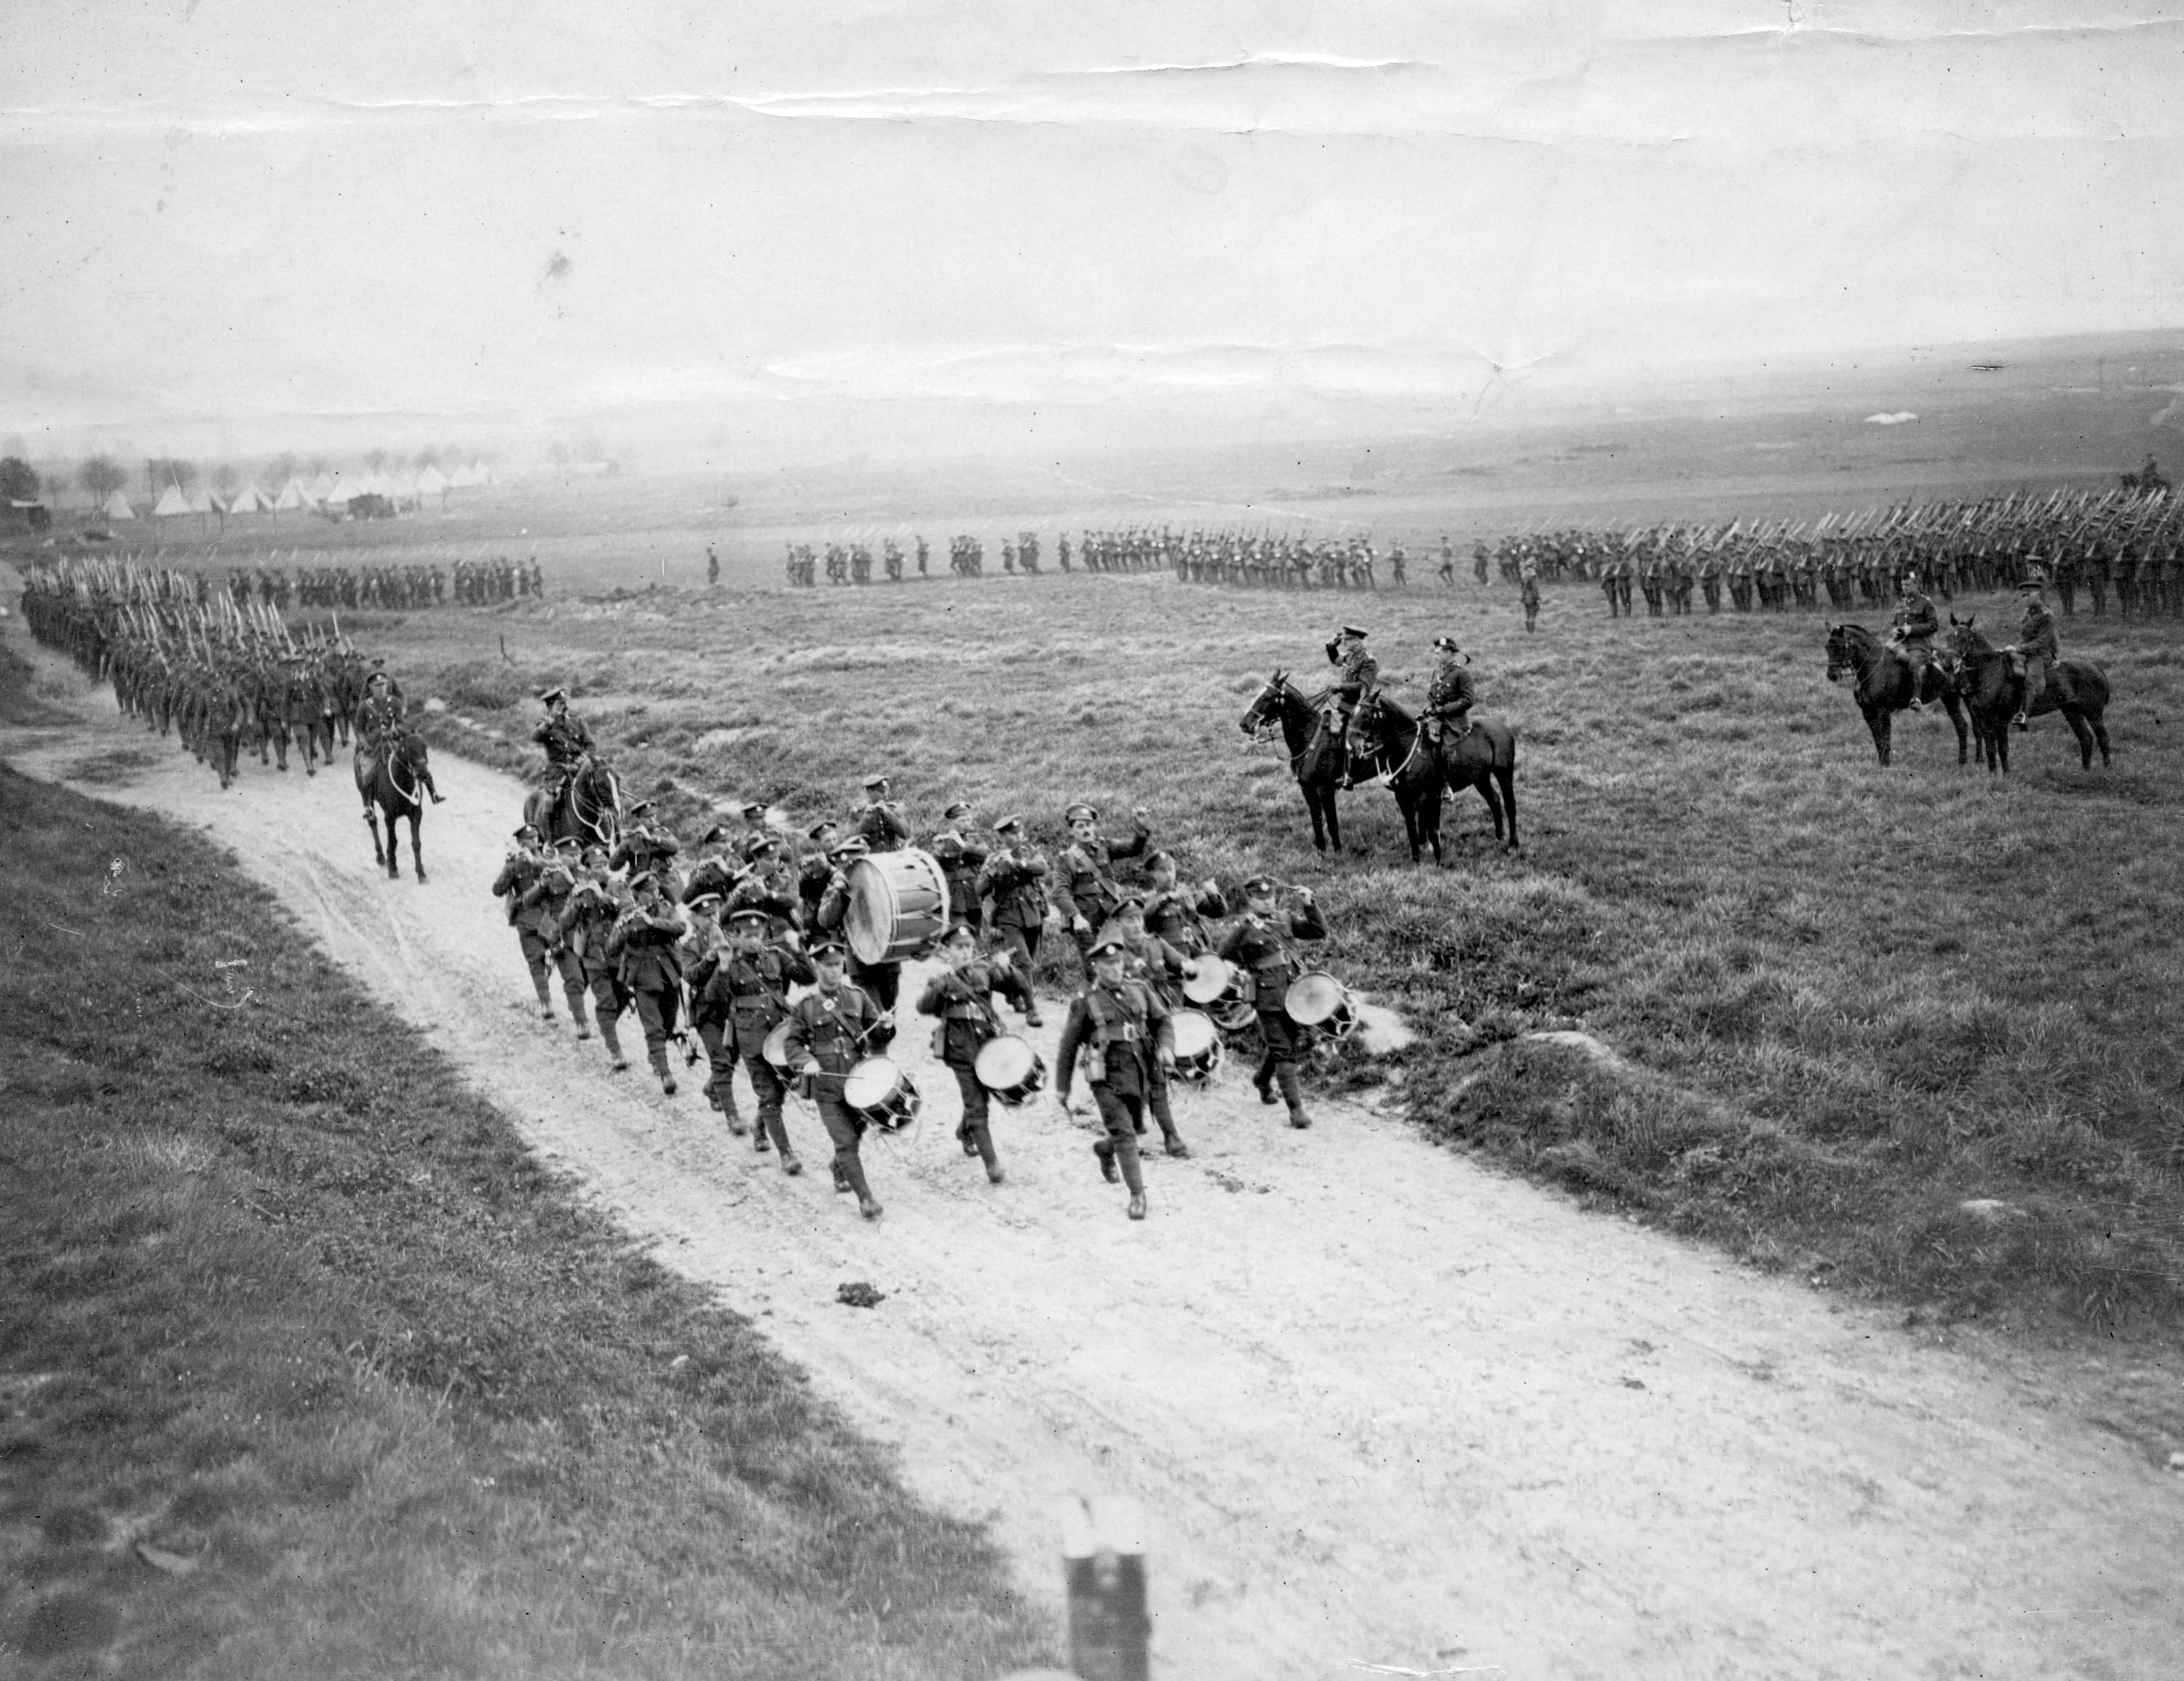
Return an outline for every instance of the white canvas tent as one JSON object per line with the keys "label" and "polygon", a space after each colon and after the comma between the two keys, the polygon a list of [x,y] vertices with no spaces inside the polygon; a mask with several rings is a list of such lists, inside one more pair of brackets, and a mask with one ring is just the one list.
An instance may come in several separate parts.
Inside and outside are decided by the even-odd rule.
{"label": "white canvas tent", "polygon": [[448,476],[448,484],[450,488],[468,488],[473,487],[478,482],[473,469],[467,465],[458,465]]}
{"label": "white canvas tent", "polygon": [[437,466],[428,465],[418,476],[415,487],[418,494],[423,496],[443,494],[449,487],[450,481]]}
{"label": "white canvas tent", "polygon": [[218,506],[211,493],[201,487],[188,497],[188,505],[190,511],[201,514],[209,514],[218,511]]}
{"label": "white canvas tent", "polygon": [[125,494],[119,489],[109,495],[102,506],[102,510],[108,519],[115,520],[135,520],[137,516]]}
{"label": "white canvas tent", "polygon": [[192,511],[189,501],[176,484],[170,483],[161,493],[153,509],[154,516],[165,517],[187,514]]}
{"label": "white canvas tent", "polygon": [[231,515],[254,513],[264,511],[270,505],[266,498],[253,482],[243,486],[229,504],[226,511]]}
{"label": "white canvas tent", "polygon": [[[326,505],[333,506],[345,505],[362,492],[361,485],[346,481],[343,476],[337,475],[326,480],[325,490],[315,498]],[[315,482],[314,492],[319,492],[319,485]]]}
{"label": "white canvas tent", "polygon": [[322,470],[311,483],[306,493],[309,502],[315,505],[325,503],[333,489],[336,481],[331,474]]}
{"label": "white canvas tent", "polygon": [[276,511],[287,511],[308,507],[311,501],[308,488],[299,478],[292,476],[281,489],[272,505]]}
{"label": "white canvas tent", "polygon": [[493,481],[492,470],[487,464],[481,461],[473,463],[471,470],[473,482],[479,487],[490,486]]}

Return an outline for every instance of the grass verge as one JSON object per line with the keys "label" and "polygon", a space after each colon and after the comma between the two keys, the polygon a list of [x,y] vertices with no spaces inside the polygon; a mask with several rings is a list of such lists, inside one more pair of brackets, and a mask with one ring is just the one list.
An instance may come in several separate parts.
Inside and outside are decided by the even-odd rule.
{"label": "grass verge", "polygon": [[0,770],[0,843],[11,864],[0,932],[11,958],[0,1013],[0,1667],[19,1675],[926,1677],[985,1676],[1046,1656],[1048,1642],[979,1529],[929,1512],[751,1328],[644,1256],[532,1157],[509,1122],[318,955],[272,901],[198,839],[154,818],[90,801]]}

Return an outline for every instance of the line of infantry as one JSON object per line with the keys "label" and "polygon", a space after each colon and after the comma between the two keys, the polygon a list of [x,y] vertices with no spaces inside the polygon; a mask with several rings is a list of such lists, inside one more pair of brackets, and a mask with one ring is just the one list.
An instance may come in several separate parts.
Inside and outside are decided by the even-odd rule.
{"label": "line of infantry", "polygon": [[[882,774],[845,820],[816,821],[796,836],[779,810],[747,800],[686,848],[647,800],[634,804],[612,845],[570,838],[549,845],[529,822],[521,827],[490,890],[503,898],[543,1018],[558,1021],[554,982],[580,1040],[599,1036],[616,1072],[631,1066],[621,1027],[634,1014],[653,1074],[667,1096],[678,1093],[677,1068],[705,1064],[705,1094],[730,1129],[798,1175],[803,1166],[786,1126],[783,1102],[793,1088],[814,1105],[828,1138],[836,1188],[855,1194],[866,1217],[880,1216],[859,1148],[867,1125],[844,1094],[853,1068],[883,1050],[895,1035],[902,963],[864,961],[848,944],[851,871],[859,860],[911,846],[917,834]],[[1214,879],[1184,882],[1173,853],[1155,847],[1144,809],[1132,812],[1129,833],[1111,840],[1089,802],[1066,810],[1067,843],[1050,860],[1013,814],[982,829],[968,804],[954,802],[922,845],[944,872],[954,921],[938,943],[941,966],[913,1002],[936,1023],[934,1053],[954,1077],[961,1102],[956,1138],[996,1185],[1006,1179],[991,1132],[990,1094],[976,1071],[979,1052],[1005,1031],[1001,1006],[1043,1025],[1032,976],[1042,937],[1050,926],[1067,932],[1084,975],[1062,1026],[1056,1094],[1067,1109],[1080,1071],[1102,1133],[1094,1149],[1103,1179],[1128,1186],[1131,1218],[1146,1211],[1138,1138],[1157,1127],[1167,1155],[1190,1155],[1172,1107],[1175,1014],[1202,960],[1216,956],[1235,971],[1235,1005],[1256,1021],[1262,1051],[1252,1083],[1264,1105],[1285,1104],[1291,1126],[1311,1126],[1298,1071],[1313,1034],[1284,1013],[1286,990],[1308,967],[1298,949],[1329,932],[1312,893],[1256,874],[1239,885],[1237,910]],[[555,689],[537,734],[557,782],[589,747],[590,733]],[[746,1125],[733,1080],[741,1067],[756,1111]],[[1143,880],[1125,884],[1116,867],[1132,860]]]}

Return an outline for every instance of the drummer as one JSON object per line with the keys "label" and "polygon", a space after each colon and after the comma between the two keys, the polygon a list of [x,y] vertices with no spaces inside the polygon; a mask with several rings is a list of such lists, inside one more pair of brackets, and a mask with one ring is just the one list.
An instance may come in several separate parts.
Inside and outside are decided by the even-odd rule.
{"label": "drummer", "polygon": [[[1134,895],[1125,895],[1103,931],[1102,940],[1112,935],[1123,943],[1125,953],[1123,974],[1154,994],[1170,1011],[1188,1007],[1179,991],[1189,960],[1185,955],[1146,931],[1141,902]],[[1166,1070],[1156,1064],[1145,1102],[1162,1133],[1166,1154],[1173,1158],[1188,1158],[1190,1152],[1175,1125]],[[1141,1134],[1145,1130],[1142,1114],[1137,1118],[1136,1131]]]}
{"label": "drummer", "polygon": [[1273,878],[1261,873],[1243,883],[1245,912],[1223,942],[1218,955],[1251,977],[1253,1005],[1266,1049],[1252,1081],[1262,1104],[1275,1103],[1273,1087],[1278,1083],[1293,1127],[1306,1128],[1312,1124],[1304,1105],[1297,1065],[1309,1045],[1311,1030],[1292,1021],[1284,1010],[1287,988],[1306,966],[1290,948],[1290,940],[1318,941],[1329,932],[1311,890],[1300,887],[1295,891],[1296,908],[1284,917],[1278,909],[1278,887]]}
{"label": "drummer", "polygon": [[1173,854],[1163,849],[1149,853],[1143,863],[1149,881],[1143,918],[1147,932],[1190,957],[1211,952],[1214,944],[1204,918],[1218,918],[1228,915],[1228,905],[1212,877],[1194,887],[1178,883],[1177,862]]}
{"label": "drummer", "polygon": [[754,906],[736,910],[729,915],[730,940],[699,992],[697,1010],[701,1023],[709,1015],[724,1024],[718,1040],[725,1058],[716,1057],[714,1086],[732,1131],[741,1133],[730,1083],[735,1062],[741,1059],[756,1102],[755,1149],[761,1153],[777,1147],[784,1172],[794,1177],[802,1167],[787,1137],[783,1113],[785,1088],[779,1072],[763,1054],[767,1038],[789,1015],[788,994],[792,984],[812,984],[817,978],[814,966],[784,940],[770,943],[771,919],[765,910]]}
{"label": "drummer", "polygon": [[[846,940],[848,913],[852,898],[847,871],[859,860],[871,855],[868,843],[861,836],[852,835],[837,843],[832,855],[833,873],[816,915],[816,926],[820,936],[838,941]],[[892,1014],[898,1002],[902,965],[898,960],[867,965],[853,953],[848,955],[849,977],[856,987],[866,993],[884,1013]]]}
{"label": "drummer", "polygon": [[879,1219],[883,1209],[870,1191],[859,1150],[865,1122],[849,1109],[844,1097],[844,1082],[857,1062],[878,1054],[894,1038],[894,1026],[865,993],[844,978],[848,951],[838,940],[824,940],[810,954],[817,988],[789,1007],[783,1059],[808,1083],[834,1149],[832,1165],[836,1190],[856,1194],[861,1213],[868,1220]]}
{"label": "drummer", "polygon": [[1119,1175],[1129,1189],[1128,1216],[1134,1221],[1145,1218],[1146,1203],[1136,1138],[1153,1083],[1174,1068],[1171,1013],[1155,994],[1125,976],[1126,948],[1118,936],[1107,932],[1092,942],[1093,978],[1072,1001],[1058,1048],[1057,1094],[1064,1108],[1069,1109],[1070,1088],[1079,1050],[1088,1051],[1087,1076],[1107,1136],[1094,1146],[1102,1175],[1112,1184]]}
{"label": "drummer", "polygon": [[1036,1027],[1042,1021],[1027,980],[1006,961],[996,964],[980,959],[972,927],[959,921],[944,935],[938,955],[946,966],[929,981],[916,1006],[919,1013],[941,1018],[936,1034],[936,1054],[954,1074],[961,1097],[962,1117],[956,1132],[966,1154],[982,1159],[990,1183],[998,1185],[1005,1180],[990,1135],[989,1094],[976,1075],[977,1055],[987,1042],[1002,1033],[1001,1021],[991,998],[998,991],[1024,1016],[1027,1024]]}

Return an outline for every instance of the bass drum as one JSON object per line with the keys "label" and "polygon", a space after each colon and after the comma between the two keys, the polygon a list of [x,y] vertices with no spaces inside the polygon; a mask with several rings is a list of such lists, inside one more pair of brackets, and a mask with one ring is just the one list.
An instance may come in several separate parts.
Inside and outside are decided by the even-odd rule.
{"label": "bass drum", "polygon": [[945,875],[939,863],[928,853],[912,849],[871,855],[855,861],[848,871],[849,901],[844,925],[848,947],[861,963],[870,966],[923,956],[935,946],[949,924],[950,897]]}
{"label": "bass drum", "polygon": [[1322,971],[1309,971],[1291,983],[1284,997],[1284,1013],[1300,1026],[1318,1028],[1339,1039],[1346,1037],[1356,1027],[1357,1020],[1354,1000],[1348,989],[1330,975]]}
{"label": "bass drum", "polygon": [[1182,988],[1184,997],[1223,1029],[1235,1033],[1251,1026],[1256,1011],[1243,998],[1243,972],[1218,956],[1202,955],[1186,964]]}
{"label": "bass drum", "polygon": [[1028,1041],[1013,1035],[1000,1035],[987,1041],[979,1049],[974,1065],[974,1073],[980,1084],[998,1101],[1011,1108],[1021,1105],[1043,1088],[1047,1071],[1042,1058]]}
{"label": "bass drum", "polygon": [[1213,1020],[1198,1010],[1178,1010],[1172,1016],[1176,1077],[1198,1085],[1208,1081],[1220,1067],[1225,1051]]}
{"label": "bass drum", "polygon": [[922,1097],[906,1071],[888,1058],[869,1058],[855,1063],[844,1079],[843,1102],[855,1117],[883,1132],[901,1132],[916,1120],[922,1107]]}

